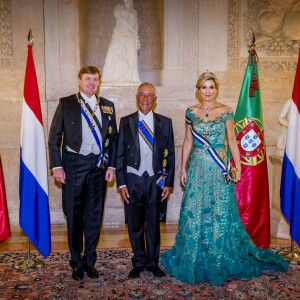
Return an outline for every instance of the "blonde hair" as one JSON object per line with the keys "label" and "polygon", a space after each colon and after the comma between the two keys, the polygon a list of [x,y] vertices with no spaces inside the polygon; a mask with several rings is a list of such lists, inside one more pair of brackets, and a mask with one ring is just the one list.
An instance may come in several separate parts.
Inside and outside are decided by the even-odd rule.
{"label": "blonde hair", "polygon": [[200,75],[196,84],[197,92],[206,80],[212,80],[214,82],[216,90],[217,90],[216,96],[218,96],[219,92],[219,82],[215,74],[211,72],[206,71]]}

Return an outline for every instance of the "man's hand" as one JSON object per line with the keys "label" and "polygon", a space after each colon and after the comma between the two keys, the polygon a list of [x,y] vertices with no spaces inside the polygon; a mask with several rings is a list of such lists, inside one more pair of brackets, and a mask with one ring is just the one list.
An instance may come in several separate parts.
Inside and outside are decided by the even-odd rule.
{"label": "man's hand", "polygon": [[105,175],[105,179],[106,181],[111,182],[113,179],[114,181],[115,175],[115,169],[111,168],[108,168]]}
{"label": "man's hand", "polygon": [[170,188],[169,187],[165,187],[164,185],[162,195],[162,200],[160,201],[163,201],[167,198],[170,193]]}
{"label": "man's hand", "polygon": [[121,189],[120,187],[120,192],[123,200],[127,203],[129,203],[129,193],[127,187],[122,187]]}
{"label": "man's hand", "polygon": [[64,168],[57,168],[53,170],[53,176],[56,181],[60,183],[65,184],[65,173],[63,169]]}

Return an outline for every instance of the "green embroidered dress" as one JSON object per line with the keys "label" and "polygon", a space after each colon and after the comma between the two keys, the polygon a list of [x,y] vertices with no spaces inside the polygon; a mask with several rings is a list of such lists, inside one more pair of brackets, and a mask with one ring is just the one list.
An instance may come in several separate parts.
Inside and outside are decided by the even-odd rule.
{"label": "green embroidered dress", "polygon": [[[247,233],[239,215],[234,183],[226,183],[221,170],[204,148],[195,138],[188,164],[186,186],[184,191],[175,243],[173,247],[161,255],[161,261],[167,272],[175,276],[180,281],[194,284],[205,281],[215,285],[222,284],[229,275],[244,279],[260,276],[263,270],[269,269],[283,271],[288,270],[288,264],[282,256],[271,251],[262,249],[255,246]],[[214,120],[206,122],[193,114],[192,110],[187,109],[186,116],[192,123],[193,129],[200,135],[208,134],[206,137],[218,153],[225,150],[224,142],[226,133],[226,121],[234,118],[232,110],[225,112]]]}

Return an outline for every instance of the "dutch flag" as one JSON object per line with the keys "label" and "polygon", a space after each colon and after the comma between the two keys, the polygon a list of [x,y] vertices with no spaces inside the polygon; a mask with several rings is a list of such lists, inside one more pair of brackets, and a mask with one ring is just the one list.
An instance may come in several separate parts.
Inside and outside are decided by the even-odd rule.
{"label": "dutch flag", "polygon": [[299,49],[298,63],[295,78],[292,99],[290,107],[289,123],[285,153],[283,159],[280,193],[281,201],[281,208],[285,217],[290,224],[290,233],[292,238],[300,245],[300,51]]}
{"label": "dutch flag", "polygon": [[43,126],[38,86],[35,68],[32,51],[32,44],[29,44],[24,84],[24,93],[22,109],[21,131],[20,166],[19,192],[20,200],[20,226],[29,239],[43,256],[46,257],[51,253],[51,241],[50,218],[48,199],[48,191],[47,166],[45,140]]}

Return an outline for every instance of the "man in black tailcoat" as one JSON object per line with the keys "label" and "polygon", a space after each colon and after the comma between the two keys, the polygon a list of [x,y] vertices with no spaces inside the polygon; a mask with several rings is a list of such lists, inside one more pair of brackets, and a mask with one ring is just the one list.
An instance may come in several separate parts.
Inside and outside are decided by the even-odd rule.
{"label": "man in black tailcoat", "polygon": [[173,187],[175,163],[174,142],[172,123],[171,119],[156,113],[152,111],[156,101],[156,89],[151,83],[142,83],[138,88],[136,98],[138,111],[120,119],[116,171],[117,179],[117,183],[124,202],[130,240],[134,255],[132,259],[133,268],[129,273],[129,278],[137,278],[143,270],[151,271],[155,276],[160,277],[166,276],[159,267],[160,235],[160,210],[162,201],[166,201],[172,187]]}
{"label": "man in black tailcoat", "polygon": [[96,67],[90,66],[80,69],[78,76],[79,93],[60,99],[51,126],[49,136],[49,154],[50,164],[55,180],[63,185],[62,192],[63,211],[67,218],[68,242],[71,256],[70,265],[73,269],[72,276],[76,280],[84,279],[84,271],[91,278],[99,278],[99,273],[95,267],[97,255],[96,250],[100,235],[100,229],[102,222],[104,203],[107,187],[107,181],[112,181],[115,176],[117,133],[115,110],[113,103],[97,95],[100,84],[100,72]]}

